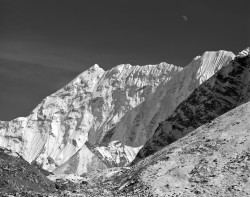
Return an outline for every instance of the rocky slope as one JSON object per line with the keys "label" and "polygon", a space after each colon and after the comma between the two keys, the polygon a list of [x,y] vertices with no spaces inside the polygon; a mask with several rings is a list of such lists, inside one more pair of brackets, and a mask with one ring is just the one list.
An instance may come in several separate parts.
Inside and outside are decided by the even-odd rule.
{"label": "rocky slope", "polygon": [[245,197],[250,196],[250,124],[249,120],[250,112],[250,102],[245,103],[210,122],[200,127],[194,131],[152,155],[148,157],[129,169],[125,169],[113,176],[105,183],[107,188],[112,188],[117,192],[116,196],[122,196],[125,194],[128,196],[139,196],[139,194],[145,194],[145,196],[177,196],[181,197],[188,196],[216,196],[227,197],[240,196]]}
{"label": "rocky slope", "polygon": [[87,151],[86,155],[88,163],[84,163],[85,167],[81,167],[85,170],[87,165],[94,164],[90,160],[97,157],[93,155],[88,155],[90,152],[84,144],[88,141],[92,145],[98,143],[113,126],[129,111],[144,101],[146,97],[153,94],[157,86],[162,83],[166,83],[182,69],[165,63],[157,65],[138,66],[124,65],[120,65],[106,72],[97,65],[95,65],[75,78],[75,79],[63,88],[43,100],[31,113],[28,117],[21,117],[9,122],[0,121],[0,145],[22,155],[24,159],[30,162],[37,161],[42,167],[51,171],[64,163],[82,147]]}
{"label": "rocky slope", "polygon": [[179,105],[169,118],[159,124],[153,136],[151,137],[140,151],[133,162],[136,163],[137,161],[150,155],[194,130],[200,126],[209,122],[219,116],[236,107],[245,102],[249,101],[250,97],[250,57],[247,53],[245,56],[239,55],[228,65],[220,70],[213,76],[201,85],[183,102]]}
{"label": "rocky slope", "polygon": [[18,194],[24,196],[29,195],[25,192],[34,192],[46,194],[52,193],[56,191],[54,183],[45,177],[47,176],[43,175],[38,168],[31,165],[21,157],[15,154],[13,156],[12,153],[5,149],[0,148],[0,196],[7,194],[14,194],[14,195]]}

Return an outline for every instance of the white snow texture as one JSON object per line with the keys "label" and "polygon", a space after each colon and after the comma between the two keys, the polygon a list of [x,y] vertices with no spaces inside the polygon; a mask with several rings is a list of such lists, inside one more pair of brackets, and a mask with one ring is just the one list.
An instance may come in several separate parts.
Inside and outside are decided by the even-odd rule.
{"label": "white snow texture", "polygon": [[[183,101],[201,84],[208,79],[221,68],[227,65],[235,57],[234,53],[220,50],[216,52],[205,52],[202,56],[198,56],[189,64],[183,68],[165,63],[161,63],[157,65],[133,66],[126,64],[119,65],[106,72],[96,64],[78,76],[63,88],[46,98],[32,111],[28,117],[21,117],[8,122],[0,120],[0,146],[8,149],[19,154],[27,161],[40,163],[43,168],[58,174],[63,173],[69,173],[82,174],[95,169],[116,166],[123,166],[132,162],[138,152],[154,133],[159,123],[169,117],[179,104]],[[247,53],[248,49],[238,54],[243,56]]]}

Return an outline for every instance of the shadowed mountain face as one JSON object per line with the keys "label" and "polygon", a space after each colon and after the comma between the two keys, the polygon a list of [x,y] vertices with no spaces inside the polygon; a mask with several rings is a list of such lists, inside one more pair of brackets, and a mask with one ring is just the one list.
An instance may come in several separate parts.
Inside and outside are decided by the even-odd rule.
{"label": "shadowed mountain face", "polygon": [[236,107],[243,103],[248,102],[250,98],[250,56],[247,55],[242,57],[237,57],[227,66],[218,71],[215,75],[201,85],[183,102],[178,106],[171,116],[159,125],[154,134],[139,152],[133,162],[135,163],[177,140],[191,132],[200,126],[205,124]]}

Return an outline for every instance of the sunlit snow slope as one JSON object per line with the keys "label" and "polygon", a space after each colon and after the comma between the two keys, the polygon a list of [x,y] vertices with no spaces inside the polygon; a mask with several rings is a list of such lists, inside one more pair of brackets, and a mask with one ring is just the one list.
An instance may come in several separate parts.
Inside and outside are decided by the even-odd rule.
{"label": "sunlit snow slope", "polygon": [[116,166],[122,166],[131,162],[142,147],[153,135],[159,123],[169,117],[179,104],[192,94],[197,87],[212,76],[223,67],[228,65],[234,57],[234,53],[224,51],[206,52],[201,56],[197,56],[185,69],[164,63],[157,65],[138,66],[120,65],[110,70],[106,71],[95,65],[78,76],[66,86],[42,101],[31,113],[28,117],[22,117],[8,122],[0,121],[0,145],[19,153],[29,162],[37,161],[45,169],[59,173],[72,173],[81,174],[95,169]]}
{"label": "sunlit snow slope", "polygon": [[[128,65],[119,65],[110,70],[105,71],[97,65],[95,65],[78,76],[66,86],[43,100],[31,113],[28,117],[21,117],[8,122],[0,121],[0,145],[19,153],[29,162],[36,161],[41,164],[45,169],[52,170],[65,162],[70,158],[82,147],[89,149],[84,145],[87,140],[91,144],[96,144],[101,140],[108,130],[112,128],[126,113],[144,101],[146,97],[154,93],[157,86],[162,83],[165,83],[178,73],[182,69],[162,62],[160,65],[135,66]],[[86,151],[86,157],[91,158]],[[88,158],[85,162],[90,162]],[[86,167],[81,169],[87,169]]]}
{"label": "sunlit snow slope", "polygon": [[[182,70],[174,77],[166,83],[161,83],[157,88],[154,94],[148,95],[142,103],[133,109],[127,112],[124,117],[121,118],[121,121],[114,125],[111,129],[107,131],[103,137],[92,149],[92,153],[99,157],[99,161],[105,162],[110,166],[123,166],[130,163],[133,160],[140,149],[147,141],[152,136],[154,131],[160,122],[167,118],[183,100],[187,98],[194,90],[198,86],[209,78],[217,71],[228,64],[234,57],[233,53],[225,51],[219,51],[217,52],[207,52],[202,55],[197,57],[186,67]],[[78,159],[81,154],[77,153],[70,160],[62,166],[59,166],[53,173],[69,173],[68,169],[72,169],[72,166],[85,166],[86,162]],[[75,168],[75,170],[71,170],[71,173],[76,173],[80,174],[80,170]],[[86,149],[85,145],[82,149]]]}
{"label": "sunlit snow slope", "polygon": [[206,52],[201,56],[196,57],[193,61],[182,70],[172,79],[167,83],[163,83],[158,86],[154,94],[150,95],[139,105],[129,112],[115,125],[108,131],[100,143],[100,147],[96,148],[110,161],[115,161],[116,164],[124,165],[132,161],[139,150],[153,134],[159,123],[161,122],[171,115],[178,105],[184,100],[201,84],[208,79],[221,68],[229,64],[229,63],[234,57],[233,53],[225,51],[218,51],[216,52]]}

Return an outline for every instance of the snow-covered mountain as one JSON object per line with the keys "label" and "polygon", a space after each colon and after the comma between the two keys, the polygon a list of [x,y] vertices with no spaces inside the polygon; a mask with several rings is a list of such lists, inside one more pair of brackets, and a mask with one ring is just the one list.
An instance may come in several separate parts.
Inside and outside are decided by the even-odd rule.
{"label": "snow-covered mountain", "polygon": [[137,153],[154,134],[159,123],[165,120],[175,111],[176,107],[191,95],[193,91],[223,67],[227,67],[229,63],[236,56],[231,52],[220,51],[216,52],[205,52],[202,56],[198,56],[188,65],[184,69],[164,63],[157,65],[138,66],[120,65],[106,72],[97,65],[95,65],[78,76],[66,86],[42,101],[31,113],[28,117],[22,117],[8,122],[0,121],[0,146],[7,148],[22,155],[28,162],[37,162],[45,169],[59,173],[73,173],[80,174],[96,169],[101,169],[114,166],[123,166],[133,161]]}
{"label": "snow-covered mountain", "polygon": [[[209,122],[219,116],[250,100],[250,61],[249,52],[250,51],[245,50],[225,67],[221,68],[218,72],[205,82],[198,87],[185,101],[181,103],[171,115],[164,121],[160,123],[153,135],[139,152],[134,161],[135,164],[137,161],[150,155],[171,143],[183,137],[200,126]],[[243,55],[244,51],[248,52]]]}
{"label": "snow-covered mountain", "polygon": [[[50,96],[44,99],[31,113],[28,117],[21,117],[8,122],[0,121],[0,146],[10,149],[14,152],[18,152],[25,159],[30,162],[37,161],[42,167],[51,171],[68,160],[82,147],[88,149],[84,144],[88,141],[92,146],[102,140],[106,133],[129,111],[144,101],[146,97],[152,95],[159,84],[166,83],[182,69],[182,68],[164,63],[157,65],[138,66],[124,65],[119,65],[110,70],[106,71],[95,65],[78,76],[66,86]],[[90,161],[86,160],[85,166],[90,165]],[[93,158],[86,153],[88,158]],[[83,170],[88,169],[83,166]]]}
{"label": "snow-covered mountain", "polygon": [[137,196],[141,195],[146,196],[221,196],[225,197],[232,196],[250,196],[250,124],[249,120],[250,112],[250,55],[249,50],[244,50],[242,54],[237,55],[236,58],[197,88],[189,97],[180,104],[169,118],[161,123],[150,140],[145,145],[140,151],[133,166],[119,169],[110,176],[107,172],[100,175],[99,179],[105,180],[102,187],[115,192],[114,196]]}
{"label": "snow-covered mountain", "polygon": [[[132,162],[139,150],[147,141],[152,135],[158,124],[171,114],[178,104],[188,97],[194,90],[198,86],[214,74],[218,70],[229,63],[234,57],[233,53],[225,51],[219,51],[217,52],[207,52],[202,55],[195,58],[187,67],[183,69],[174,77],[166,83],[160,84],[156,89],[154,94],[151,94],[146,97],[145,101],[133,109],[127,112],[121,120],[108,131],[106,133],[98,144],[94,144],[89,152],[89,157],[98,157],[98,164],[100,161],[108,167],[123,166]],[[86,166],[91,166],[89,164],[94,162],[85,162],[90,160],[81,159],[86,152],[86,146],[83,146],[81,150],[74,155],[65,163],[61,166],[57,167],[53,172],[58,174],[63,173],[73,173],[80,174],[86,171]]]}
{"label": "snow-covered mountain", "polygon": [[147,97],[144,102],[143,102],[133,109],[129,111],[122,118],[104,137],[102,141],[97,148],[104,156],[110,156],[106,160],[113,161],[117,164],[123,165],[132,162],[135,156],[140,149],[153,134],[159,123],[161,122],[171,115],[178,105],[184,100],[201,84],[208,79],[221,68],[227,65],[234,57],[233,52],[221,51],[215,52],[205,52],[202,56],[198,56],[167,83],[163,83],[158,86],[154,94]]}

